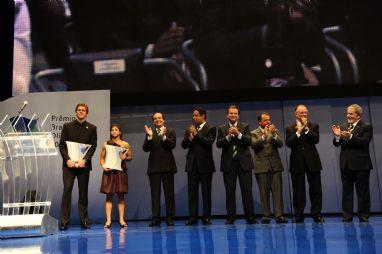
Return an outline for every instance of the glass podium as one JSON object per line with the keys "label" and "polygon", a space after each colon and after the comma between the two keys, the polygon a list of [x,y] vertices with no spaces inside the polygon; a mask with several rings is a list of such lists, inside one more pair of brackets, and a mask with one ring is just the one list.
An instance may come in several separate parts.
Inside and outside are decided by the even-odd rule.
{"label": "glass podium", "polygon": [[8,118],[8,114],[0,121],[0,175],[2,195],[2,201],[0,221],[0,238],[35,236],[52,234],[58,231],[58,221],[49,215],[52,198],[52,186],[51,185],[55,172],[50,165],[53,157],[58,155],[53,136],[50,130],[50,126],[47,122],[49,114],[46,115],[40,125],[38,123],[40,119],[36,118],[36,114],[29,118],[23,117],[21,114],[15,118]]}

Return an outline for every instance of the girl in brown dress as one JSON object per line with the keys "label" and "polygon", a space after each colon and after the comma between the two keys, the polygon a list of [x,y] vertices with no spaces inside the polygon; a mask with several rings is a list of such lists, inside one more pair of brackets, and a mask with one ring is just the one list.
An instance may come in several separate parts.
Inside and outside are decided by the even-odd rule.
{"label": "girl in brown dress", "polygon": [[[113,199],[113,195],[117,193],[118,201],[119,223],[121,227],[126,227],[129,225],[124,221],[125,205],[124,195],[128,190],[128,179],[126,161],[130,161],[132,158],[132,153],[130,147],[128,143],[122,140],[121,126],[117,124],[113,124],[110,129],[110,140],[103,144],[100,159],[100,163],[103,168],[102,182],[101,185],[100,192],[106,194],[105,208],[106,214],[106,222],[104,226],[106,228],[110,228],[112,220],[111,219],[111,215]],[[119,150],[119,157],[121,160],[121,167],[118,169],[108,168],[105,164],[107,156],[108,151],[112,151],[113,147],[112,146],[120,147]]]}

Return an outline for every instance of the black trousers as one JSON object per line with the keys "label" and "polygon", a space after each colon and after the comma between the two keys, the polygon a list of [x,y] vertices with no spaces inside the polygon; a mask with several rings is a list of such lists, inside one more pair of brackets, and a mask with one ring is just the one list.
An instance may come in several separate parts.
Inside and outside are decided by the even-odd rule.
{"label": "black trousers", "polygon": [[90,171],[81,169],[75,169],[63,168],[63,182],[64,188],[62,197],[61,208],[61,215],[60,217],[61,223],[69,223],[71,211],[71,203],[72,191],[75,179],[77,178],[79,194],[78,205],[78,210],[80,218],[81,223],[88,222],[88,185],[89,181]]}
{"label": "black trousers", "polygon": [[224,172],[223,175],[226,192],[226,209],[228,217],[236,217],[236,189],[237,177],[239,180],[242,198],[242,202],[245,214],[247,218],[254,216],[254,209],[252,191],[252,171],[243,171],[239,161],[234,159],[231,164],[230,172]]}
{"label": "black trousers", "polygon": [[304,211],[306,204],[305,176],[306,175],[309,185],[309,193],[311,205],[311,213],[312,217],[321,215],[322,205],[322,196],[321,175],[321,171],[315,172],[306,171],[305,173],[293,173],[291,174],[293,194],[293,205],[295,214],[299,216],[303,216]]}
{"label": "black trousers", "polygon": [[174,173],[150,173],[149,177],[151,192],[152,217],[153,218],[159,218],[160,216],[161,182],[162,184],[165,198],[166,208],[166,217],[175,217],[175,206],[174,183]]}
{"label": "black trousers", "polygon": [[341,170],[342,190],[342,202],[343,216],[347,218],[353,216],[353,202],[354,186],[355,184],[358,203],[358,216],[368,218],[370,213],[370,208],[371,204],[370,199],[370,185],[369,187],[370,170],[349,170],[345,169]]}
{"label": "black trousers", "polygon": [[213,173],[200,173],[196,171],[188,173],[188,194],[189,216],[192,217],[197,217],[198,215],[199,188],[199,183],[202,191],[203,207],[203,217],[207,217],[211,216],[211,186]]}

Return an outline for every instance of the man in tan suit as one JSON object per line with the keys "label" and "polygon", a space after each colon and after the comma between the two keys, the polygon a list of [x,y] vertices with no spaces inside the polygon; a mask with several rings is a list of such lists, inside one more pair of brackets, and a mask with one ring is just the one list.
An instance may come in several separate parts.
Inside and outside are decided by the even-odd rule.
{"label": "man in tan suit", "polygon": [[276,219],[276,223],[287,223],[288,221],[283,215],[282,179],[283,166],[277,149],[283,146],[283,142],[274,124],[271,124],[271,119],[269,113],[263,112],[258,117],[259,127],[251,132],[252,140],[252,147],[255,153],[254,160],[254,171],[258,183],[260,194],[261,203],[263,211],[263,217],[260,223],[269,224],[271,216],[269,196],[271,191],[272,191],[274,206],[274,212]]}

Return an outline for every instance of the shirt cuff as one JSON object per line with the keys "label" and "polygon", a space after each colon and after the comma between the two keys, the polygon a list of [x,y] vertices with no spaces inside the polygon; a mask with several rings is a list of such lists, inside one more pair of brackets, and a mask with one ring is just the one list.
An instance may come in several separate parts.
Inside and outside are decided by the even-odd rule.
{"label": "shirt cuff", "polygon": [[305,133],[306,134],[308,134],[309,130],[309,128],[307,126]]}
{"label": "shirt cuff", "polygon": [[154,44],[149,44],[146,48],[144,56],[145,60],[147,58],[152,58],[154,46]]}
{"label": "shirt cuff", "polygon": [[227,141],[230,141],[231,139],[231,135],[229,134],[225,137]]}
{"label": "shirt cuff", "polygon": [[147,136],[147,140],[152,140],[152,136]]}
{"label": "shirt cuff", "polygon": [[300,135],[297,131],[296,134],[296,135],[299,139],[301,135],[301,133]]}
{"label": "shirt cuff", "polygon": [[165,141],[167,139],[166,135],[163,135],[162,137],[162,141]]}
{"label": "shirt cuff", "polygon": [[242,138],[242,133],[239,132],[238,137],[237,135],[238,139],[240,139]]}

